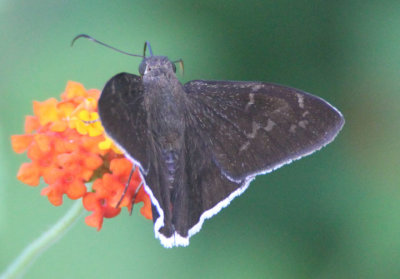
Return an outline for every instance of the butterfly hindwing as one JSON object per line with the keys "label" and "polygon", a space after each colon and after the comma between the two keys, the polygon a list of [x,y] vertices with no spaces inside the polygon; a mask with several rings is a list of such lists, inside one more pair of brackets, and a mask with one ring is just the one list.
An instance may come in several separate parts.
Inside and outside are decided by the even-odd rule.
{"label": "butterfly hindwing", "polygon": [[[212,151],[198,134],[197,127],[193,126],[189,123],[185,130],[187,147],[186,152],[185,171],[184,196],[177,198],[174,202],[175,206],[174,211],[175,221],[177,228],[182,228],[183,233],[189,232],[189,235],[196,233],[201,227],[203,220],[215,214],[223,207],[228,205],[229,201],[228,197],[244,185],[244,181],[232,181],[226,178],[213,159]],[[218,208],[214,208],[219,204]]]}

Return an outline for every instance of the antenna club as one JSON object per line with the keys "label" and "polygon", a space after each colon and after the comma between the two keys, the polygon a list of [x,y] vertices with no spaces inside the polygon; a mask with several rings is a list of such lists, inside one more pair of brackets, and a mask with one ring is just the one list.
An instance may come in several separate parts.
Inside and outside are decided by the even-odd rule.
{"label": "antenna club", "polygon": [[153,54],[151,46],[149,41],[146,41],[145,44],[145,49],[146,51],[146,46],[147,46],[149,50],[150,56],[153,56]]}

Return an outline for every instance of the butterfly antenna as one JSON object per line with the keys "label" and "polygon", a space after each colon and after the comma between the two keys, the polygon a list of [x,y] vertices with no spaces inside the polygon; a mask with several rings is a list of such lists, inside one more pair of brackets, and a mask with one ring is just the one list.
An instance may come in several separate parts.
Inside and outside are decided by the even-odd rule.
{"label": "butterfly antenna", "polygon": [[153,56],[153,54],[151,46],[149,42],[147,40],[144,45],[144,48],[143,57],[147,56],[146,55],[146,49],[148,48],[150,55],[151,56]]}
{"label": "butterfly antenna", "polygon": [[144,56],[133,54],[123,51],[109,45],[97,40],[90,36],[85,34],[82,34],[78,35],[73,39],[71,43],[71,47],[72,47],[76,40],[80,38],[85,38],[99,44],[109,48],[126,55],[132,56],[139,57],[143,58]]}

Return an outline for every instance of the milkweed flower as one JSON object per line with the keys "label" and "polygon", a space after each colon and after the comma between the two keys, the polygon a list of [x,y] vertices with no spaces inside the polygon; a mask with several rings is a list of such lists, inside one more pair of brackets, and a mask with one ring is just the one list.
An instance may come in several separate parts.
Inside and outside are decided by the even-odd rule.
{"label": "milkweed flower", "polygon": [[[118,149],[111,139],[107,137],[101,124],[97,110],[97,102],[101,91],[94,89],[86,90],[81,84],[74,82],[68,82],[60,101],[54,98],[41,102],[33,101],[33,116],[26,116],[25,123],[25,134],[11,136],[12,149],[17,153],[26,152],[30,161],[22,164],[17,174],[17,178],[24,183],[31,186],[38,186],[41,179],[48,185],[41,190],[41,194],[47,197],[51,204],[58,206],[62,205],[64,196],[74,200],[81,198],[85,209],[92,212],[85,220],[86,224],[100,230],[103,223],[103,218],[111,218],[117,216],[120,212],[122,207],[126,207],[130,211],[134,203],[142,202],[141,215],[152,220],[151,201],[142,186],[136,195],[135,194],[141,182],[137,167],[133,174],[126,192],[124,190],[132,168],[132,164]],[[88,187],[90,183],[92,187]]]}

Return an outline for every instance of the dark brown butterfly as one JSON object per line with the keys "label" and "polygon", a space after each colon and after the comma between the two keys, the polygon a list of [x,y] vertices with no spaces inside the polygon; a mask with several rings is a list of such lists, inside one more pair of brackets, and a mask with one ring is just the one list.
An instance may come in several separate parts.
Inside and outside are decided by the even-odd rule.
{"label": "dark brown butterfly", "polygon": [[122,72],[111,78],[104,87],[98,105],[101,122],[107,133],[125,153],[128,158],[139,167],[146,191],[150,196],[152,204],[155,235],[165,247],[184,246],[189,245],[189,238],[199,231],[205,219],[209,218],[229,204],[232,199],[244,192],[251,182],[256,176],[270,172],[284,165],[318,150],[333,140],[344,124],[344,118],[338,110],[322,99],[294,88],[264,82],[218,81],[195,80],[181,85],[175,74],[175,65],[166,56],[152,56],[150,45],[146,43],[150,50],[150,56],[144,57],[139,69],[140,76]]}

